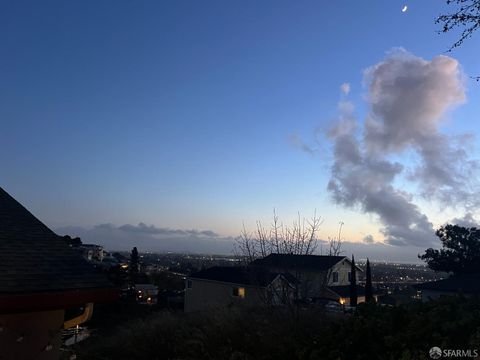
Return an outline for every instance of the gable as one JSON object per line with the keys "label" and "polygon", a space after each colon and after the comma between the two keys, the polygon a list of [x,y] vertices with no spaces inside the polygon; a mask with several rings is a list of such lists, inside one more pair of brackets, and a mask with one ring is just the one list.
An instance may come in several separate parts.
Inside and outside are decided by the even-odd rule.
{"label": "gable", "polygon": [[[345,257],[345,258],[333,266],[333,271],[345,270],[346,271],[350,272],[351,270],[351,261],[349,258]],[[363,273],[363,269],[361,268],[357,265],[355,265],[357,274],[358,273]]]}
{"label": "gable", "polygon": [[112,287],[101,274],[97,274],[94,269],[78,252],[73,249],[60,237],[53,232],[6,192],[0,187],[0,295],[5,294],[32,293],[82,289],[103,288]]}

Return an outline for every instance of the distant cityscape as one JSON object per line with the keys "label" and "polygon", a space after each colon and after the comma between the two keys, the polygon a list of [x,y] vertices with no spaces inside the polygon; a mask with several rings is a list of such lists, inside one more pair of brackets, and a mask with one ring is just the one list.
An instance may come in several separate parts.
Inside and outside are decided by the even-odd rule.
{"label": "distant cityscape", "polygon": [[[240,258],[232,255],[204,254],[186,254],[170,252],[161,253],[153,252],[143,252],[139,254],[140,264],[140,272],[147,276],[144,282],[159,285],[159,297],[163,296],[162,291],[167,292],[170,299],[173,291],[177,297],[183,296],[183,283],[186,277],[198,271],[216,266],[237,266],[242,263]],[[424,264],[412,264],[382,261],[372,261],[372,283],[385,301],[392,304],[405,303],[413,299],[420,299],[420,293],[413,289],[413,285],[431,281],[441,280],[449,276],[445,273],[433,271]],[[109,252],[100,245],[90,244],[82,244],[79,248],[85,258],[97,266],[104,269],[116,266],[128,266],[130,252]],[[165,276],[174,279],[175,285],[165,286],[164,281]],[[366,260],[362,258],[356,262],[361,268],[365,268]],[[155,281],[160,275],[162,278],[162,282]],[[176,301],[180,302],[180,297]]]}

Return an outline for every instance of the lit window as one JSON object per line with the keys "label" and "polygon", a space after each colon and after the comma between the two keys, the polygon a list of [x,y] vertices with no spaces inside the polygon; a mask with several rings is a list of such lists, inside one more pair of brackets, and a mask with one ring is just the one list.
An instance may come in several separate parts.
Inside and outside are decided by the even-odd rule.
{"label": "lit window", "polygon": [[245,296],[245,288],[241,287],[235,287],[232,289],[232,293],[234,297],[244,298]]}
{"label": "lit window", "polygon": [[333,272],[332,275],[332,281],[335,283],[339,282],[338,281],[338,272]]}

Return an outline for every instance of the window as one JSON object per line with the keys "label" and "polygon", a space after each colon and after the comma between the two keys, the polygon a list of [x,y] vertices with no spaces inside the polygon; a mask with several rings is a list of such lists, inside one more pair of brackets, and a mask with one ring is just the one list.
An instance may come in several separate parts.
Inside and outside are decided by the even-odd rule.
{"label": "window", "polygon": [[232,288],[232,295],[235,297],[244,298],[245,296],[245,288],[241,287],[236,287]]}
{"label": "window", "polygon": [[192,287],[192,281],[191,280],[187,280],[187,289],[191,289]]}
{"label": "window", "polygon": [[351,272],[348,272],[348,281],[351,282]]}
{"label": "window", "polygon": [[335,283],[339,282],[338,281],[338,272],[333,272],[332,275],[332,281]]}

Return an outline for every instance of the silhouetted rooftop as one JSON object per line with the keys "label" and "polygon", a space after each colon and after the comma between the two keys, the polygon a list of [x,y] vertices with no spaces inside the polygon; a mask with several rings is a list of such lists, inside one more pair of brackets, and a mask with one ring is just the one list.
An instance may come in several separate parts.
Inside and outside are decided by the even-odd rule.
{"label": "silhouetted rooftop", "polygon": [[270,254],[264,258],[253,261],[251,265],[265,266],[289,269],[292,268],[321,270],[319,271],[327,270],[342,260],[347,258],[344,256],[336,256],[314,255],[305,255],[283,254]]}
{"label": "silhouetted rooftop", "polygon": [[52,231],[5,191],[0,187],[0,295],[31,293],[85,289],[110,288],[111,284],[100,274],[96,273],[94,268],[76,251],[70,247],[63,239]]}
{"label": "silhouetted rooftop", "polygon": [[297,282],[295,278],[289,274],[270,273],[256,269],[241,267],[215,266],[190,275],[190,278],[209,280],[232,283],[243,285],[266,286],[272,282],[278,275],[284,276],[289,282],[293,283]]}

